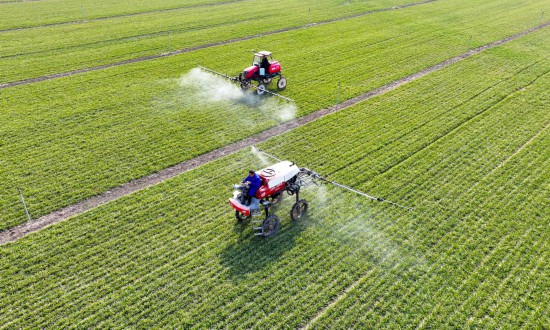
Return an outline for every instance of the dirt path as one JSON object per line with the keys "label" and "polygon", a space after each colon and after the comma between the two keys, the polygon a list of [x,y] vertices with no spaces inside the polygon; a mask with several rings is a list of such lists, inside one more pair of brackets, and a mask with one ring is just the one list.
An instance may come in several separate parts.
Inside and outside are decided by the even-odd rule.
{"label": "dirt path", "polygon": [[317,26],[359,17],[368,15],[380,12],[396,10],[429,3],[437,1],[438,0],[426,0],[424,1],[386,8],[372,10],[356,14],[327,20],[300,26],[289,27],[263,33],[212,43],[205,44],[165,53],[146,56],[107,64],[86,68],[78,69],[66,72],[52,74],[13,82],[9,82],[0,84],[0,90],[16,86],[23,85],[70,76],[93,71],[97,71],[109,68],[161,58],[190,52],[203,49],[225,45],[258,38],[278,34],[285,32],[303,29],[313,26]]}
{"label": "dirt path", "polygon": [[236,152],[243,149],[265,141],[294,129],[305,125],[320,118],[374,97],[387,93],[405,84],[442,69],[462,60],[486,50],[516,39],[533,32],[544,28],[550,25],[550,21],[543,24],[498,41],[479,47],[413,74],[385,85],[366,93],[345,101],[340,104],[311,113],[303,117],[295,119],[271,128],[261,133],[204,154],[195,158],[165,169],[159,172],[137,179],[75,204],[66,207],[34,220],[0,232],[0,244],[16,240],[50,225],[78,215],[102,205],[116,200],[122,197],[155,185],[171,178],[200,166]]}

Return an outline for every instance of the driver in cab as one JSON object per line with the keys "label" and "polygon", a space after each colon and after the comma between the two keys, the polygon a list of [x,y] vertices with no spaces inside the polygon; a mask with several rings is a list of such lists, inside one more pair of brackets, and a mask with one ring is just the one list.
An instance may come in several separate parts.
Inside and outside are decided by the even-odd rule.
{"label": "driver in cab", "polygon": [[248,176],[243,179],[242,183],[248,187],[248,194],[246,203],[246,207],[251,205],[250,210],[253,211],[259,211],[259,200],[253,196],[261,185],[261,179],[258,174],[256,174],[254,170],[250,170]]}

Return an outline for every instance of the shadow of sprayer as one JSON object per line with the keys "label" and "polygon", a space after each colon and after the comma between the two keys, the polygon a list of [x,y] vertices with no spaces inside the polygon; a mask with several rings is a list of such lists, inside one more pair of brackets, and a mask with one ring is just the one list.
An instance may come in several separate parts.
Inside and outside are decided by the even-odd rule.
{"label": "shadow of sprayer", "polygon": [[236,242],[228,246],[221,254],[221,264],[229,269],[230,276],[235,280],[241,279],[244,275],[258,271],[273,262],[277,261],[285,252],[290,250],[295,244],[296,240],[308,226],[306,215],[301,221],[292,221],[282,226],[281,230],[276,236],[268,238],[264,238],[254,235],[254,231],[245,223],[235,223],[234,228],[234,232],[239,235]]}

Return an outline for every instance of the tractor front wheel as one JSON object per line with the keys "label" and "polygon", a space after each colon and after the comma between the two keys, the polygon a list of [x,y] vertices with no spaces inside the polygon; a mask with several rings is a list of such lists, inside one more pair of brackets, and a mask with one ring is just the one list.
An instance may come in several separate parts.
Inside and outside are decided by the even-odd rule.
{"label": "tractor front wheel", "polygon": [[277,85],[278,89],[280,90],[284,90],[286,88],[287,82],[286,78],[282,77],[278,80]]}
{"label": "tractor front wheel", "polygon": [[308,203],[303,199],[299,199],[293,206],[290,213],[291,219],[294,221],[301,219],[303,215],[307,212],[308,207]]}
{"label": "tractor front wheel", "polygon": [[280,222],[278,217],[274,215],[270,215],[263,221],[262,226],[262,236],[266,237],[270,237],[276,234],[279,230],[280,226]]}
{"label": "tractor front wheel", "polygon": [[260,83],[259,85],[258,83],[257,89],[257,93],[258,95],[262,95],[264,94],[266,90],[266,86],[265,85]]}
{"label": "tractor front wheel", "polygon": [[249,217],[244,216],[243,214],[238,211],[236,211],[235,214],[235,216],[238,222],[241,223],[247,220]]}
{"label": "tractor front wheel", "polygon": [[239,79],[241,88],[242,90],[246,90],[249,89],[249,88],[251,84],[249,80],[243,79]]}

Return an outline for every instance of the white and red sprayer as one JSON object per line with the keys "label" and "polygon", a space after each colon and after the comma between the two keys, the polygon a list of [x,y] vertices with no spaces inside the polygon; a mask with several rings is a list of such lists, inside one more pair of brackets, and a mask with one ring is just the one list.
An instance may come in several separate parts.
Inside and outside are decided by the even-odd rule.
{"label": "white and red sprayer", "polygon": [[312,184],[319,186],[324,183],[331,184],[376,201],[389,203],[397,207],[403,208],[408,210],[412,209],[379,197],[375,197],[350,187],[328,180],[317,173],[305,167],[298,167],[295,163],[288,161],[284,161],[264,151],[258,150],[262,153],[278,161],[278,162],[257,172],[261,180],[261,184],[255,193],[253,197],[257,198],[264,209],[264,213],[253,214],[246,201],[249,196],[247,195],[248,187],[242,184],[233,186],[235,190],[232,198],[229,199],[229,203],[235,211],[235,216],[240,223],[258,216],[261,219],[254,222],[263,224],[259,227],[254,228],[259,231],[255,235],[267,237],[275,235],[278,231],[280,227],[280,219],[274,214],[269,214],[269,207],[281,201],[284,192],[290,195],[294,195],[296,200],[291,209],[290,214],[292,220],[295,221],[301,219],[308,209],[308,204],[305,199],[301,199],[299,195],[301,187],[306,187]]}

